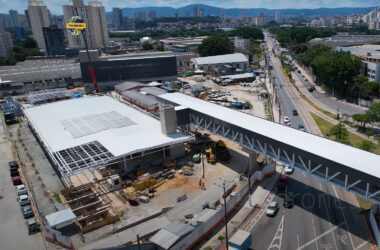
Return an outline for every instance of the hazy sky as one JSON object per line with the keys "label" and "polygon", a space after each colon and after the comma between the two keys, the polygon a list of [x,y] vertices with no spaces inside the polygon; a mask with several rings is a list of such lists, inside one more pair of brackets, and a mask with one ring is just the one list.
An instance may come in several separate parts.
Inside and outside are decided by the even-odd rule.
{"label": "hazy sky", "polygon": [[[100,0],[109,12],[114,7],[133,7],[156,6],[163,6],[180,7],[191,4],[197,4],[201,3],[224,8],[266,8],[273,9],[296,8],[315,8],[326,7],[330,8],[339,7],[371,7],[380,5],[380,0]],[[0,0],[0,13],[7,13],[11,9],[15,9],[22,13],[27,7],[28,0]],[[70,0],[44,0],[45,4],[53,14],[62,14],[62,5],[67,4]],[[85,0],[87,3],[89,0]]]}

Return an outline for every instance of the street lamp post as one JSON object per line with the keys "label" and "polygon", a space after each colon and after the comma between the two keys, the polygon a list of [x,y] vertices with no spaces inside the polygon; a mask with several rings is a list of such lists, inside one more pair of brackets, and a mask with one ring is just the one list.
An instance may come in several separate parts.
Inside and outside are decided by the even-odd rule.
{"label": "street lamp post", "polygon": [[231,180],[227,180],[223,178],[221,178],[219,179],[223,182],[219,184],[215,183],[214,184],[219,187],[223,188],[223,192],[224,208],[224,214],[225,212],[224,219],[225,228],[226,240],[226,249],[228,250],[228,242],[229,242],[228,238],[228,234],[227,217],[227,208],[226,197],[227,199],[226,190],[227,184],[231,183],[233,181]]}

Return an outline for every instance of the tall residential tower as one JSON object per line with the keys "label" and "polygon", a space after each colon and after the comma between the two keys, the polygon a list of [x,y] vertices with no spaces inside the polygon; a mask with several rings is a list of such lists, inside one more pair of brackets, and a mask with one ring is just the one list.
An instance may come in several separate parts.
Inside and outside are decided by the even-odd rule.
{"label": "tall residential tower", "polygon": [[[104,47],[109,44],[109,39],[107,26],[107,22],[105,13],[105,9],[99,1],[89,2],[85,7],[83,0],[72,0],[70,5],[63,5],[64,23],[69,23],[72,16],[78,16],[82,18],[86,24],[85,34],[85,38],[87,42],[88,47],[94,49]],[[79,47],[84,48],[85,46],[84,40],[82,35],[76,36],[67,31],[67,35],[69,47]]]}
{"label": "tall residential tower", "polygon": [[34,1],[30,0],[28,6],[28,12],[31,25],[34,39],[36,40],[38,47],[39,48],[46,51],[46,48],[42,28],[45,27],[49,27],[50,23],[49,15],[49,11],[46,6],[45,6],[43,1]]}

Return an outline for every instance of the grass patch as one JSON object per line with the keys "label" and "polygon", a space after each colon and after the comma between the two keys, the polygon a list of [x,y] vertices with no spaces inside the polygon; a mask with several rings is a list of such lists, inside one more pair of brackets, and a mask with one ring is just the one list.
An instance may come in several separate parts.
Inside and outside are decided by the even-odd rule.
{"label": "grass patch", "polygon": [[358,203],[360,208],[363,210],[367,210],[371,208],[374,203],[364,199],[362,197],[355,195],[355,197]]}
{"label": "grass patch", "polygon": [[268,120],[271,120],[272,122],[273,119],[271,111],[271,105],[269,101],[265,101],[264,104],[266,116],[267,116]]}
{"label": "grass patch", "polygon": [[[331,139],[335,139],[335,136],[327,136],[326,134],[330,133],[330,129],[334,124],[331,123],[327,121],[321,117],[312,112],[310,113],[320,130],[324,137]],[[366,140],[366,139],[359,136],[348,131],[347,132],[348,135],[346,139],[347,143],[348,144],[358,148],[358,146],[362,141]],[[378,154],[380,154],[380,148],[377,144],[376,147],[372,152]]]}
{"label": "grass patch", "polygon": [[120,219],[122,216],[123,218],[124,212],[124,211],[120,211],[119,214]]}
{"label": "grass patch", "polygon": [[53,195],[53,197],[58,203],[62,203],[62,201],[59,193],[55,192],[54,191],[52,197]]}
{"label": "grass patch", "polygon": [[210,247],[207,247],[203,248],[203,250],[212,250],[212,248]]}

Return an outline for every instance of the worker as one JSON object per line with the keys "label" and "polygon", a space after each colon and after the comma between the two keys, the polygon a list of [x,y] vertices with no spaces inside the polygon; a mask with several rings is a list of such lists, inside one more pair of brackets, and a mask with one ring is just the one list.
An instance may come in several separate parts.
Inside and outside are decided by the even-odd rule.
{"label": "worker", "polygon": [[206,183],[202,182],[202,190],[206,190],[205,184]]}
{"label": "worker", "polygon": [[199,188],[202,188],[202,179],[200,179],[199,182]]}

